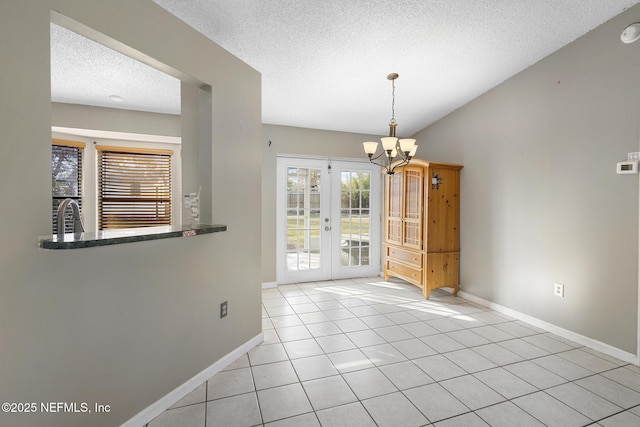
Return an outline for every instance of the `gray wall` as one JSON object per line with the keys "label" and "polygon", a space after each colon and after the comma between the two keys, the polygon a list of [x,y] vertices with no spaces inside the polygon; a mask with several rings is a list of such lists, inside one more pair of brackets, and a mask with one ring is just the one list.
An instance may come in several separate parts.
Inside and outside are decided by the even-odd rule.
{"label": "gray wall", "polygon": [[52,103],[51,120],[52,126],[131,133],[181,137],[181,119],[179,115],[156,113],[110,108],[62,103]]}
{"label": "gray wall", "polygon": [[[461,179],[461,288],[470,293],[634,354],[637,350],[638,266],[638,175],[622,176],[615,174],[616,162],[626,160],[628,152],[639,151],[640,101],[640,43],[625,45],[620,42],[620,33],[629,24],[640,20],[640,6],[636,6],[591,32],[417,134],[423,156],[430,159],[464,164]],[[553,295],[554,282],[565,284],[565,299]]]}
{"label": "gray wall", "polygon": [[[366,160],[366,155],[363,150],[362,142],[372,140],[379,141],[379,136],[384,136],[385,128],[381,126],[382,135],[369,135],[291,127],[264,124],[263,129],[262,203],[262,283],[276,282],[276,183],[277,155],[318,156],[332,158],[345,158],[361,160]],[[269,140],[273,143],[269,147]]]}
{"label": "gray wall", "polygon": [[[0,149],[0,216],[0,402],[95,402],[112,405],[109,414],[0,414],[0,425],[23,426],[117,426],[261,332],[260,297],[260,245],[255,244],[261,233],[261,75],[148,0],[84,0],[7,0],[0,2],[0,57],[3,65],[0,83],[0,125],[3,137]],[[226,233],[71,251],[49,251],[37,249],[37,236],[49,234],[51,116],[49,62],[49,26],[51,9],[113,38],[213,88],[213,147],[209,162],[213,175],[210,184],[213,221],[229,225]],[[229,300],[229,315],[224,320],[217,318],[219,302]],[[230,150],[242,150],[242,168],[237,166]]]}

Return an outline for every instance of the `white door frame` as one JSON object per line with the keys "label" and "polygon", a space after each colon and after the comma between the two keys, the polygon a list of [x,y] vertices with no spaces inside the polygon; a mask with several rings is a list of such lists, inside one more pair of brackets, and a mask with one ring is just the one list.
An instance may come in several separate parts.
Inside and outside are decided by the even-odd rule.
{"label": "white door frame", "polygon": [[[330,224],[324,225],[324,219],[330,217],[330,205],[329,178],[326,160],[305,158],[283,157],[277,156],[276,218],[277,222],[276,229],[276,244],[277,280],[278,284],[294,283],[305,281],[318,281],[331,279],[331,266],[325,255],[330,253]],[[287,271],[287,240],[285,236],[287,229],[287,194],[285,190],[287,181],[287,170],[290,166],[314,169],[319,169],[321,173],[320,212],[321,229],[319,239],[320,268],[300,271]],[[329,229],[324,230],[325,226]]]}
{"label": "white door frame", "polygon": [[[378,275],[380,268],[380,214],[381,180],[379,168],[368,162],[359,160],[277,155],[276,204],[276,263],[277,283],[281,284]],[[287,195],[285,191],[287,180],[287,170],[288,166],[316,168],[321,168],[321,223],[320,254],[327,255],[318,270],[287,271],[286,247],[287,243],[285,236],[287,224]],[[341,244],[340,203],[332,203],[332,199],[340,201],[340,191],[332,195],[331,188],[340,190],[340,170],[345,168],[354,171],[367,171],[371,172],[370,187],[370,230],[369,265],[365,267],[352,267],[346,268],[340,266]],[[329,222],[324,222],[327,217]]]}
{"label": "white door frame", "polygon": [[338,279],[356,277],[378,276],[380,268],[380,205],[379,201],[380,195],[380,168],[368,162],[343,161],[337,160],[330,162],[331,168],[332,192],[341,188],[341,170],[369,172],[370,176],[370,200],[369,213],[370,217],[369,244],[368,248],[369,254],[369,264],[365,266],[353,267],[342,267],[344,252],[342,247],[341,222],[341,203],[335,203],[340,199],[340,195],[332,195],[331,215],[333,226],[331,255],[332,259],[332,279]]}

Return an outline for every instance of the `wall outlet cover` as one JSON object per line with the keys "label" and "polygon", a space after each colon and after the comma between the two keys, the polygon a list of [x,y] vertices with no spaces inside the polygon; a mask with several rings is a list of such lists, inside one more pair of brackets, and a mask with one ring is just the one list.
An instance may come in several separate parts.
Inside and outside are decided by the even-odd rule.
{"label": "wall outlet cover", "polygon": [[640,152],[631,152],[629,153],[628,154],[628,161],[640,161]]}
{"label": "wall outlet cover", "polygon": [[227,301],[224,301],[224,302],[220,304],[220,318],[226,317],[228,312],[227,309]]}
{"label": "wall outlet cover", "polygon": [[554,295],[564,298],[564,285],[559,283],[555,283],[554,286]]}

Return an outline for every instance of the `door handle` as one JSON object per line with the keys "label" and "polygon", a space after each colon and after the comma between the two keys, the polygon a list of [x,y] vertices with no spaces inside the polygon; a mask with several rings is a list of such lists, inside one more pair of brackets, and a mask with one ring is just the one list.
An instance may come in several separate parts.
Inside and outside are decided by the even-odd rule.
{"label": "door handle", "polygon": [[325,226],[325,231],[330,231],[331,229],[331,227],[329,226]]}

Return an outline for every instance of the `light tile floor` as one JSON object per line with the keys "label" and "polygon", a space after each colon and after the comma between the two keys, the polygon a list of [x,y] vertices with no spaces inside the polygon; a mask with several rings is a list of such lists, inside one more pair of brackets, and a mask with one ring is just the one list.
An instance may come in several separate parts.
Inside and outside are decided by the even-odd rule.
{"label": "light tile floor", "polygon": [[263,291],[263,319],[264,341],[150,423],[148,427],[237,427],[426,426],[446,427],[505,426],[547,426],[552,427],[592,426],[615,427],[640,427],[640,369],[438,289],[425,301],[417,287],[400,282],[385,282],[375,277],[369,278],[281,286]]}

